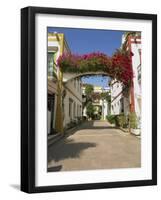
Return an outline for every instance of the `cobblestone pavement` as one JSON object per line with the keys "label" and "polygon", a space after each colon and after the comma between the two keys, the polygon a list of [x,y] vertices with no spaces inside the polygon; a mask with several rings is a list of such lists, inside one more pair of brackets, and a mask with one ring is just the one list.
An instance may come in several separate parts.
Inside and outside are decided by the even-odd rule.
{"label": "cobblestone pavement", "polygon": [[120,130],[115,128],[110,125],[105,121],[91,121],[80,125],[76,131],[68,137],[64,138],[50,146],[48,149],[48,171],[60,171],[83,170],[102,169],[125,168],[132,168],[141,167],[141,143],[140,139],[132,135],[125,133]]}

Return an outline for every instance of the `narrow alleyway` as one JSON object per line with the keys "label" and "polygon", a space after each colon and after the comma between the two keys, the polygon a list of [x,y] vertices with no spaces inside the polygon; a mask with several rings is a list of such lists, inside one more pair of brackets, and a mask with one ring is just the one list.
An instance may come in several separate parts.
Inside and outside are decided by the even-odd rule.
{"label": "narrow alleyway", "polygon": [[91,122],[86,122],[79,126],[78,130],[73,134],[68,137],[56,142],[48,148],[48,171],[61,171],[82,170],[103,169],[126,168],[135,168],[141,166],[141,144],[140,139],[134,136],[124,132],[111,126],[105,121],[89,121]]}

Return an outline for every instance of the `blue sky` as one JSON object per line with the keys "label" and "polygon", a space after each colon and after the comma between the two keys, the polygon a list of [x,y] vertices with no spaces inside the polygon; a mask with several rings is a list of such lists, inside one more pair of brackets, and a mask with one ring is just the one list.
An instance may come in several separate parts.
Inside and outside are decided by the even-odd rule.
{"label": "blue sky", "polygon": [[[51,32],[64,33],[65,35],[66,40],[72,53],[84,54],[87,53],[94,52],[98,52],[98,51],[106,54],[110,56],[121,46],[121,39],[124,32],[122,31],[103,30],[89,29],[69,28],[62,28],[50,27],[49,29],[48,27],[48,32]],[[86,77],[82,78],[83,82],[105,87],[108,83],[108,77],[94,76],[96,77],[91,76],[93,77]]]}

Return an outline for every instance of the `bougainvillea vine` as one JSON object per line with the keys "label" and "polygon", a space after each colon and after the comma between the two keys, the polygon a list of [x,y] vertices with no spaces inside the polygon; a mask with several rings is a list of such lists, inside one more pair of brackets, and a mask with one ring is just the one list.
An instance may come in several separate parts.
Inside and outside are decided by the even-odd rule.
{"label": "bougainvillea vine", "polygon": [[60,55],[57,61],[57,64],[63,72],[74,73],[83,73],[81,74],[88,72],[101,72],[105,73],[112,78],[117,80],[121,82],[125,85],[126,85],[132,80],[133,76],[133,71],[132,69],[130,56],[129,54],[125,54],[118,51],[111,57],[110,57],[103,53],[97,52],[90,53],[88,54],[80,55],[69,53],[64,53],[61,57]]}

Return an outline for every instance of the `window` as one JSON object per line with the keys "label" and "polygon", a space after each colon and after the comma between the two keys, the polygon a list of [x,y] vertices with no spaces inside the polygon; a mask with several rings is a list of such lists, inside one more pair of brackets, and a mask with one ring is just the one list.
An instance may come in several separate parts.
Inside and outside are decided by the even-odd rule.
{"label": "window", "polygon": [[77,105],[77,118],[79,115],[79,105]]}
{"label": "window", "polygon": [[48,111],[50,111],[51,112],[54,106],[55,95],[54,94],[50,95],[52,94],[48,94]]}
{"label": "window", "polygon": [[70,97],[69,99],[69,117],[72,118],[72,105],[73,101]]}
{"label": "window", "polygon": [[112,104],[111,109],[112,107],[112,112],[114,110],[114,106]]}
{"label": "window", "polygon": [[53,94],[48,94],[48,106],[47,104],[48,108],[48,112],[51,114],[49,114],[47,119],[48,121],[48,133],[52,133],[53,132],[54,124],[53,125],[54,117],[55,103],[55,95]]}
{"label": "window", "polygon": [[76,79],[74,79],[74,86],[76,89]]}
{"label": "window", "polygon": [[74,101],[73,113],[73,117],[75,118],[76,114],[76,103]]}
{"label": "window", "polygon": [[141,49],[138,49],[139,56],[140,60],[140,66],[141,64]]}
{"label": "window", "polygon": [[121,109],[120,110],[122,114],[124,111],[124,99],[122,98],[120,99]]}
{"label": "window", "polygon": [[77,90],[79,93],[79,79],[77,79]]}
{"label": "window", "polygon": [[79,85],[80,89],[80,95],[82,93],[81,88],[81,81],[80,83],[80,87]]}
{"label": "window", "polygon": [[82,110],[82,106],[80,104],[80,115],[78,116],[82,116],[82,112],[81,114]]}
{"label": "window", "polygon": [[55,52],[52,52],[48,53],[47,59],[48,61],[48,75],[49,77],[53,77],[54,71],[54,56]]}

